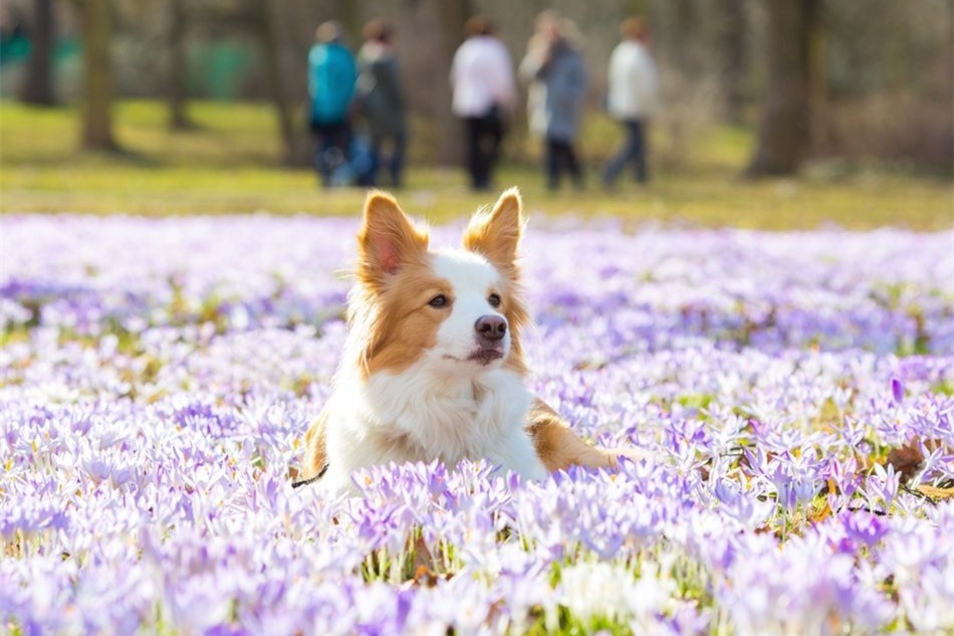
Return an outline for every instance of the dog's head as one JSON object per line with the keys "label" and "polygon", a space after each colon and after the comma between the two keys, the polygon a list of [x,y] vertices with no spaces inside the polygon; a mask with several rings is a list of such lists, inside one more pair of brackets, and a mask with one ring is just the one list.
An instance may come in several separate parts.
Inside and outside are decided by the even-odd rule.
{"label": "dog's head", "polygon": [[450,250],[430,250],[427,230],[411,221],[390,195],[373,190],[366,199],[362,226],[358,234],[358,282],[350,298],[351,345],[363,377],[382,371],[397,373],[419,364],[438,374],[474,376],[488,370],[504,367],[522,373],[526,372],[518,335],[528,319],[520,294],[517,250],[523,227],[522,204],[517,188],[505,191],[492,208],[475,213],[463,235],[462,248]]}

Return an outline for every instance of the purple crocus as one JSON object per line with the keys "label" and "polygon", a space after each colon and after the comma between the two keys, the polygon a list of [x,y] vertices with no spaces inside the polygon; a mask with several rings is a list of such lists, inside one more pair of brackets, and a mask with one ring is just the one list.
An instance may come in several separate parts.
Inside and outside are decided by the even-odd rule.
{"label": "purple crocus", "polygon": [[[579,434],[604,446],[641,447],[650,457],[623,461],[616,471],[573,468],[538,482],[525,482],[485,460],[376,467],[357,477],[361,497],[330,496],[318,487],[291,489],[288,469],[300,466],[301,436],[327,401],[348,329],[344,319],[354,241],[321,239],[354,235],[357,219],[255,216],[156,218],[1,215],[0,299],[0,626],[21,633],[172,633],[487,634],[569,630],[674,634],[722,633],[879,633],[903,628],[931,634],[954,631],[954,503],[942,497],[954,476],[954,329],[949,300],[954,294],[954,230],[918,234],[898,229],[788,233],[646,227],[630,232],[622,223],[535,218],[523,244],[524,285],[537,327],[524,333],[532,391],[566,416]],[[907,444],[925,459],[908,481],[884,457]],[[460,227],[436,227],[434,243],[456,242]],[[925,485],[943,489],[930,498],[917,491]]]}

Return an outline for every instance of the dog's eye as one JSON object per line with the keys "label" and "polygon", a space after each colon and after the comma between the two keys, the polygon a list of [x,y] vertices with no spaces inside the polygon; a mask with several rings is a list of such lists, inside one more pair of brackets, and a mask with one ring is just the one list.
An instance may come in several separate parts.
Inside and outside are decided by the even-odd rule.
{"label": "dog's eye", "polygon": [[498,294],[494,293],[489,296],[488,299],[489,304],[493,307],[499,307],[501,303],[501,298]]}
{"label": "dog's eye", "polygon": [[440,308],[445,307],[448,303],[448,298],[443,294],[439,294],[431,299],[428,303],[431,307]]}

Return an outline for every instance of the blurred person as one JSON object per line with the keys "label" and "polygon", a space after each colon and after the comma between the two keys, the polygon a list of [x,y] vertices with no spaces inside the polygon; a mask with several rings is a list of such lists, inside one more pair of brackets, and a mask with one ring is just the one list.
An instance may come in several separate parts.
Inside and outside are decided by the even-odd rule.
{"label": "blurred person", "polygon": [[545,166],[548,188],[555,191],[559,187],[564,165],[577,188],[583,188],[583,173],[574,148],[586,89],[586,70],[582,51],[582,38],[573,22],[562,18],[553,10],[540,13],[536,21],[536,32],[528,43],[527,52],[520,66],[520,77],[529,82],[528,97],[528,113],[531,132],[543,138],[545,143]]}
{"label": "blurred person", "polygon": [[506,119],[515,106],[517,93],[511,58],[505,46],[497,37],[494,23],[486,16],[473,16],[465,24],[466,39],[454,55],[450,77],[453,93],[452,109],[455,115],[462,118],[466,124],[467,164],[471,180],[473,190],[488,190],[491,186],[492,174],[506,130]]}
{"label": "blurred person", "polygon": [[352,139],[350,119],[357,78],[357,69],[354,56],[342,42],[342,28],[338,22],[329,21],[320,25],[316,31],[316,43],[311,49],[308,56],[309,76],[309,93],[311,98],[310,127],[316,138],[314,163],[325,187],[336,185],[348,185],[352,179],[349,161],[349,150]]}
{"label": "blurred person", "polygon": [[379,18],[368,22],[363,31],[365,41],[358,54],[358,96],[362,115],[368,126],[371,139],[371,171],[368,185],[377,185],[377,173],[382,164],[382,149],[385,144],[390,144],[390,153],[386,162],[392,187],[401,188],[407,130],[405,104],[396,55],[393,43],[393,30],[390,24]]}
{"label": "blurred person", "polygon": [[623,126],[625,134],[624,144],[617,154],[608,162],[603,171],[603,183],[608,187],[613,187],[620,173],[628,162],[634,163],[636,182],[645,183],[649,180],[647,161],[647,132],[649,120],[658,112],[660,99],[658,71],[649,50],[650,33],[646,20],[639,18],[629,18],[621,23],[620,29],[622,40],[613,51],[609,63],[607,105],[608,113]]}

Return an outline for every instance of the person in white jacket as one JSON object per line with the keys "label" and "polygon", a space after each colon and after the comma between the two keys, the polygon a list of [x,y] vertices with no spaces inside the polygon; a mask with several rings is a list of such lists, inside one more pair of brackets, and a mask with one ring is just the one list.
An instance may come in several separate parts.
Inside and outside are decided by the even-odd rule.
{"label": "person in white jacket", "polygon": [[610,58],[608,80],[607,108],[610,115],[621,123],[625,130],[625,142],[619,152],[608,162],[603,171],[603,182],[608,187],[612,187],[626,164],[630,162],[634,164],[636,181],[646,183],[649,178],[647,163],[647,130],[649,121],[659,110],[659,85],[658,72],[648,47],[650,34],[647,23],[642,18],[630,18],[622,22],[620,30],[623,40],[614,50]]}
{"label": "person in white jacket", "polygon": [[450,79],[453,90],[452,112],[465,121],[467,129],[467,163],[473,189],[478,191],[490,189],[493,169],[505,131],[506,118],[516,105],[517,91],[512,62],[506,46],[495,36],[495,24],[486,16],[473,16],[466,22],[465,29],[468,38],[458,49],[453,57]]}

